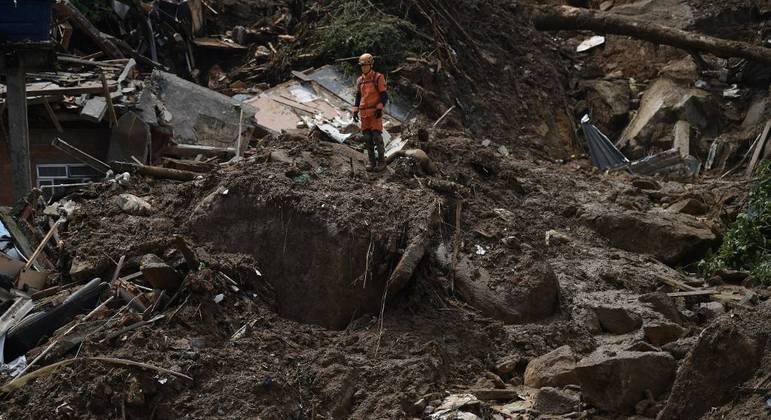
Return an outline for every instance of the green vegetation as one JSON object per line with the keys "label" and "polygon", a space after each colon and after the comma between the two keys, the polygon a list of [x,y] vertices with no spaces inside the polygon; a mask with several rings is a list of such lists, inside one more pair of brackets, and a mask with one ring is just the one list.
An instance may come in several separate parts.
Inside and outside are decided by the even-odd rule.
{"label": "green vegetation", "polygon": [[[377,69],[382,72],[387,72],[403,61],[407,52],[415,52],[423,50],[424,46],[414,35],[415,27],[411,22],[386,13],[380,8],[367,1],[355,0],[335,0],[332,9],[335,13],[326,25],[321,27],[317,46],[323,58],[329,61],[341,58],[356,57],[365,52],[371,53],[377,57]],[[355,71],[356,60],[343,63],[348,70]]]}
{"label": "green vegetation", "polygon": [[734,223],[729,229],[719,250],[715,253],[708,254],[706,258],[700,262],[699,266],[702,273],[708,276],[720,269],[726,268],[749,271],[754,278],[765,284],[771,284],[771,161],[763,161],[758,169],[757,174],[757,183],[753,186],[746,209],[739,215]]}

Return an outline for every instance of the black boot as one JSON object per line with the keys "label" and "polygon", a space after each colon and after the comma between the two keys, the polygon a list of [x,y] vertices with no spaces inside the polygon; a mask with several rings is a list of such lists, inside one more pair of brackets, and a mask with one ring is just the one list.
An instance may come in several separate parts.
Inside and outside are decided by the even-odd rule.
{"label": "black boot", "polygon": [[373,141],[377,149],[377,154],[378,166],[379,170],[384,170],[386,165],[385,158],[385,150],[383,138],[381,132],[374,132]]}

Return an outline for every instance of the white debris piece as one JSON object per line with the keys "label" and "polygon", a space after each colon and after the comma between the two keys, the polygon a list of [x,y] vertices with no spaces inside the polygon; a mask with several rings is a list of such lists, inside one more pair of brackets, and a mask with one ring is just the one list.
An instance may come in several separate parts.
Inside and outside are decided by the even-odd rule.
{"label": "white debris piece", "polygon": [[577,52],[584,52],[604,44],[606,40],[604,36],[592,36],[592,37],[580,43],[576,49]]}

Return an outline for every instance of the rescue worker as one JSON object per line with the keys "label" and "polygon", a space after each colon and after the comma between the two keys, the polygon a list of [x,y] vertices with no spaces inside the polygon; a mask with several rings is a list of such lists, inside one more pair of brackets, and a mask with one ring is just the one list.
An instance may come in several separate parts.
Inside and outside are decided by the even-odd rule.
{"label": "rescue worker", "polygon": [[[382,170],[385,166],[385,159],[384,144],[382,135],[383,127],[383,112],[388,100],[388,96],[385,78],[382,74],[373,70],[374,58],[371,54],[365,53],[358,58],[362,74],[357,80],[355,103],[353,109],[353,117],[356,122],[360,120],[361,128],[367,148],[369,160],[367,171]],[[375,153],[377,148],[377,157]]]}

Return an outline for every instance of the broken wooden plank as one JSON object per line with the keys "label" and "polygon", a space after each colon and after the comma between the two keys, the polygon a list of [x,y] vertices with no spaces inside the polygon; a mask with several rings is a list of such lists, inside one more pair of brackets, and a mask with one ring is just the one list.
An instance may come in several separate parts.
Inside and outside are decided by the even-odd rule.
{"label": "broken wooden plank", "polygon": [[121,69],[122,66],[114,63],[99,61],[94,61],[77,58],[67,56],[57,55],[57,61],[74,64],[113,69],[116,70]]}
{"label": "broken wooden plank", "polygon": [[113,104],[107,80],[105,74],[102,72],[100,76],[103,88],[103,96],[105,97],[109,114],[109,127],[111,128],[117,125],[117,116]]}
{"label": "broken wooden plank", "polygon": [[173,169],[177,169],[200,173],[206,173],[210,172],[215,169],[217,165],[210,163],[192,160],[178,159],[167,157],[162,157],[165,166]]}
{"label": "broken wooden plank", "polygon": [[52,146],[62,151],[100,172],[106,174],[111,168],[110,166],[96,158],[71,145],[60,138],[56,137],[52,142]]}
{"label": "broken wooden plank", "polygon": [[126,80],[130,73],[136,65],[136,60],[133,58],[131,58],[119,76],[117,80],[117,84],[120,86]]}
{"label": "broken wooden plank", "polygon": [[662,282],[676,289],[688,291],[698,291],[699,289],[695,287],[690,286],[683,282],[678,280],[661,277],[656,278]]}
{"label": "broken wooden plank", "polygon": [[751,177],[755,167],[765,147],[766,142],[769,134],[769,130],[771,130],[771,120],[768,120],[764,128],[761,136],[755,148],[752,159],[750,161],[747,167],[746,174],[745,172],[746,177]]}
{"label": "broken wooden plank", "polygon": [[234,42],[221,39],[217,38],[207,37],[194,38],[193,43],[199,47],[226,50],[242,51],[248,49],[246,46],[241,45]]}
{"label": "broken wooden plank", "polygon": [[101,122],[103,118],[107,111],[107,101],[104,97],[100,96],[96,96],[88,100],[85,104],[81,110],[79,114],[82,118],[96,123]]}
{"label": "broken wooden plank", "polygon": [[[104,88],[101,82],[84,82],[82,85],[70,87],[61,87],[52,83],[45,87],[32,87],[26,90],[27,98],[32,97],[45,95],[50,96],[62,95],[73,96],[84,94],[103,94]],[[0,86],[0,98],[5,98],[7,95],[7,90],[5,86]],[[117,84],[113,83],[108,84],[109,91],[113,91],[117,89]]]}

